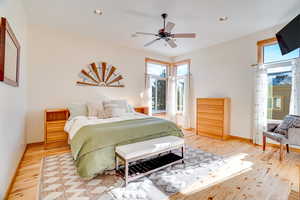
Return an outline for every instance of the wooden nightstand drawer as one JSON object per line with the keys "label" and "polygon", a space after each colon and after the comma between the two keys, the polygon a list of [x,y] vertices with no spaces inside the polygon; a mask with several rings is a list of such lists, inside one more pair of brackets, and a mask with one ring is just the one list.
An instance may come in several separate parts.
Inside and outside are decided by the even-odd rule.
{"label": "wooden nightstand drawer", "polygon": [[64,128],[66,121],[55,121],[53,122],[47,122],[46,126],[47,126],[46,128],[47,132],[52,132],[63,131],[64,129]]}
{"label": "wooden nightstand drawer", "polygon": [[47,143],[58,142],[60,142],[67,141],[68,137],[67,133],[62,131],[58,131],[60,132],[48,132],[47,135]]}

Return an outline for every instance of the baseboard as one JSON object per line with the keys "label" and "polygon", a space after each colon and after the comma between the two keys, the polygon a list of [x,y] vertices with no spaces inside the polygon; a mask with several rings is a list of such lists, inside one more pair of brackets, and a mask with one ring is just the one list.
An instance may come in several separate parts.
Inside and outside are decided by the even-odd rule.
{"label": "baseboard", "polygon": [[44,144],[44,142],[35,142],[33,143],[29,143],[27,144],[27,148],[30,147],[35,146],[39,146]]}
{"label": "baseboard", "polygon": [[23,153],[20,159],[16,168],[13,176],[9,184],[9,186],[6,191],[4,198],[5,200],[8,199],[9,195],[10,192],[15,181],[17,174],[18,170],[20,167],[21,163],[23,159],[28,146],[27,143],[24,149]]}
{"label": "baseboard", "polygon": [[234,139],[249,143],[253,144],[253,143],[252,139],[240,137],[238,136],[229,135],[228,138],[229,139]]}

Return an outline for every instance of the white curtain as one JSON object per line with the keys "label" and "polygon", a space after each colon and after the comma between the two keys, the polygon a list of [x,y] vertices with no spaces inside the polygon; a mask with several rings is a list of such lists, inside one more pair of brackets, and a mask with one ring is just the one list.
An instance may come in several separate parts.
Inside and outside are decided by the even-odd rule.
{"label": "white curtain", "polygon": [[151,77],[150,75],[146,75],[145,91],[143,93],[143,102],[144,100],[143,104],[147,106],[149,109],[148,113],[151,117],[152,115],[152,90],[151,81]]}
{"label": "white curtain", "polygon": [[176,77],[174,74],[176,73],[175,68],[176,67],[171,67],[169,73],[167,86],[167,90],[166,113],[167,119],[176,123],[177,123],[176,112]]}
{"label": "white curtain", "polygon": [[300,115],[300,59],[295,59],[297,60],[293,61],[292,68],[292,88],[290,106],[290,114],[299,115]]}
{"label": "white curtain", "polygon": [[191,107],[190,98],[190,74],[189,74],[184,77],[184,92],[183,109],[183,122],[182,127],[186,129],[191,128],[190,115],[190,105]]}
{"label": "white curtain", "polygon": [[253,143],[258,144],[262,144],[262,133],[265,129],[266,131],[267,123],[267,115],[268,95],[268,82],[267,71],[264,65],[259,65],[256,69],[255,73],[255,77],[254,106],[254,122],[252,138],[253,139]]}

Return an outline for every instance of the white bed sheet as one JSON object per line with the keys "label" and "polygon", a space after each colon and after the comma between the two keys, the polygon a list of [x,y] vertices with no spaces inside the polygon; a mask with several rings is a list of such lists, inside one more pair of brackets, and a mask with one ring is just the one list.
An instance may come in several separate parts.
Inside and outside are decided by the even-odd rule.
{"label": "white bed sheet", "polygon": [[69,135],[69,143],[72,139],[81,128],[88,125],[93,125],[107,123],[116,122],[120,121],[136,119],[149,118],[149,116],[143,114],[137,113],[127,113],[119,117],[116,117],[104,119],[100,119],[95,117],[79,116],[75,117],[70,120],[67,121],[64,128],[65,132],[67,132]]}

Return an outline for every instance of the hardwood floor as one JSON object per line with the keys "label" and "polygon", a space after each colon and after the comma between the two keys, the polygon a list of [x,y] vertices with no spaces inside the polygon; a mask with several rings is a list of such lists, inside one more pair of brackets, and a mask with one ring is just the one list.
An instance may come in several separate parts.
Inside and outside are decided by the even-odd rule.
{"label": "hardwood floor", "polygon": [[[253,163],[253,167],[250,171],[228,179],[218,184],[205,188],[198,189],[195,185],[189,193],[183,194],[176,194],[170,199],[191,200],[234,200],[244,199],[253,200],[286,200],[291,190],[290,200],[294,200],[299,199],[299,171],[298,164],[300,164],[300,153],[292,152],[287,155],[284,162],[279,162],[279,149],[272,147],[267,147],[266,152],[262,152],[262,148],[238,139],[232,139],[224,141],[198,136],[190,132],[185,132],[186,143],[193,147],[228,157],[232,156],[243,155],[244,159]],[[29,145],[18,170],[15,180],[9,193],[8,199],[27,199],[25,200],[35,199],[37,195],[39,174],[41,165],[41,159],[46,156],[69,152],[69,147],[57,148],[50,150],[44,150],[43,145]]]}

